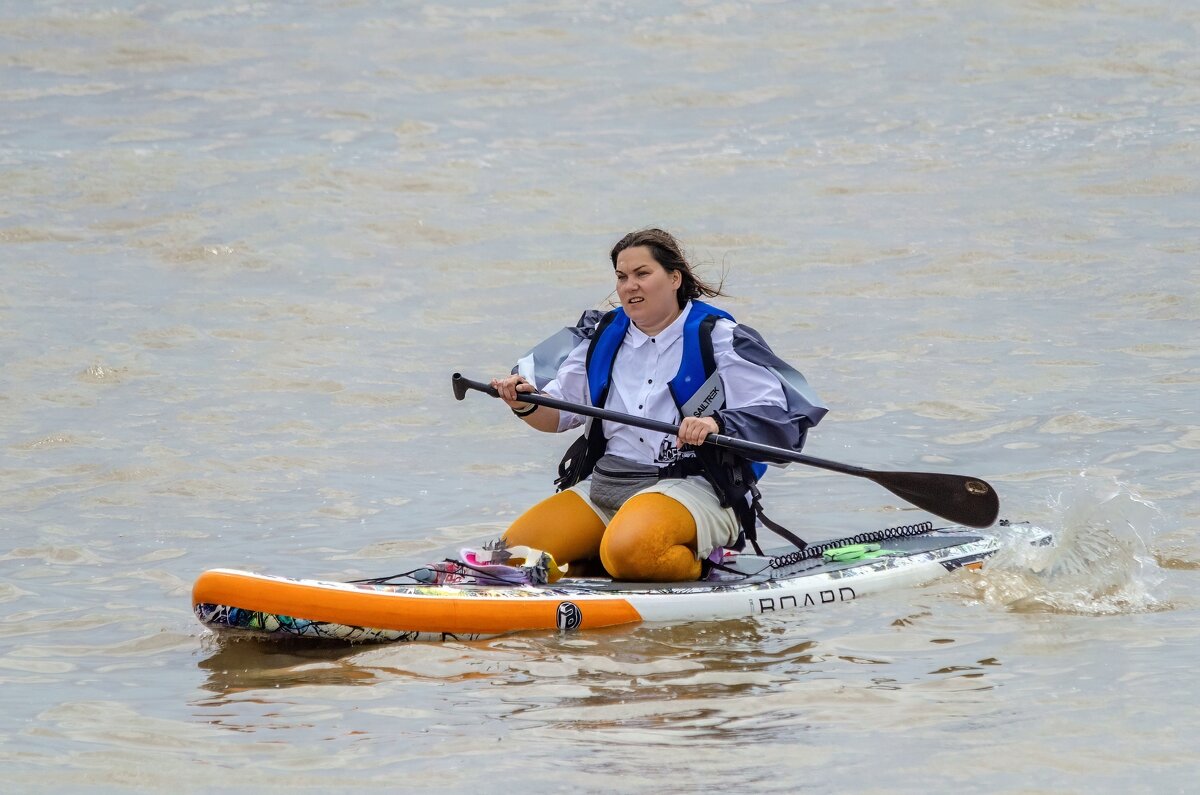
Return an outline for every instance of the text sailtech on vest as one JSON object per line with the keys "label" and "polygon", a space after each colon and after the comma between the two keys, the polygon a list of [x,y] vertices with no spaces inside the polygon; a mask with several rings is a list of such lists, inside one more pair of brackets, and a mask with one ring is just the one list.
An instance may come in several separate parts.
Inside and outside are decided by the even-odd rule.
{"label": "text sailtech on vest", "polygon": [[698,417],[703,415],[715,398],[719,395],[721,391],[719,387],[714,387],[702,401],[692,414],[692,416]]}

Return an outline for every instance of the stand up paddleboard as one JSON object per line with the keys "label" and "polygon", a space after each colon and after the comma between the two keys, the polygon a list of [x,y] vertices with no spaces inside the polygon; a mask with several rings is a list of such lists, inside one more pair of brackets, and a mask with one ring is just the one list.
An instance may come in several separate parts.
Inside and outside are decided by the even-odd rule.
{"label": "stand up paddleboard", "polygon": [[887,529],[828,542],[799,551],[780,550],[775,554],[738,554],[728,559],[704,581],[673,583],[619,582],[604,578],[570,577],[545,585],[422,584],[405,575],[351,583],[288,578],[228,569],[207,570],[195,583],[192,596],[194,612],[202,624],[223,636],[255,636],[278,640],[373,642],[468,640],[527,630],[575,631],[642,622],[681,623],[755,617],[835,605],[886,590],[923,584],[960,568],[979,568],[1005,544],[1049,544],[1050,534],[1026,524],[1002,523],[986,533],[958,526],[934,528],[931,523]]}

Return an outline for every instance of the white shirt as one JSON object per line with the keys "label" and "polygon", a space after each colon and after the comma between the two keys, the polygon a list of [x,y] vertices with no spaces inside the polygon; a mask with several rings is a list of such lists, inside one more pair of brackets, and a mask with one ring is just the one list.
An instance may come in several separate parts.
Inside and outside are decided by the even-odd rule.
{"label": "white shirt", "polygon": [[[617,353],[605,406],[610,410],[675,424],[682,419],[668,386],[679,370],[683,348],[682,330],[691,307],[690,301],[674,322],[653,337],[649,337],[631,322]],[[778,378],[765,368],[747,361],[734,352],[732,342],[733,323],[722,318],[716,322],[712,334],[715,363],[724,389],[727,409],[755,405],[769,405],[786,408],[786,398]],[[667,464],[678,457],[674,436],[603,420],[608,453],[643,463]],[[586,369],[586,355],[591,340],[582,340],[570,353],[557,371],[557,376],[542,391],[549,396],[577,403],[590,403]],[[586,417],[561,411],[558,432],[581,426]]]}

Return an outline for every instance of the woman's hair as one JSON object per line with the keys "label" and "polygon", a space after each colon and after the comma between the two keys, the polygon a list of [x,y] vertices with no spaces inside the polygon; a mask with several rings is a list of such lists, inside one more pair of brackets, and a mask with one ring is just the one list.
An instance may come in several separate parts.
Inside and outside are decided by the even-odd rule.
{"label": "woman's hair", "polygon": [[656,261],[669,272],[675,271],[680,273],[682,280],[676,294],[680,308],[684,307],[688,300],[704,297],[713,297],[725,294],[721,290],[723,283],[713,286],[697,277],[693,271],[676,239],[666,231],[656,228],[648,228],[629,233],[616,243],[611,252],[612,263],[615,270],[619,254],[626,249],[641,246],[647,247]]}

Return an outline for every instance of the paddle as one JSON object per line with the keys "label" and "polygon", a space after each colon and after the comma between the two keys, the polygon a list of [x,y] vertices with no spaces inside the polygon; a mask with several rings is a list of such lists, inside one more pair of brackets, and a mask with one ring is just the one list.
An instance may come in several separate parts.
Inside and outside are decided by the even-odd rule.
{"label": "paddle", "polygon": [[[916,507],[960,525],[979,528],[988,527],[994,523],[999,513],[999,500],[993,488],[981,479],[950,474],[914,472],[881,472],[804,455],[783,449],[714,433],[707,436],[705,442],[737,451],[750,457],[783,460],[871,480]],[[670,434],[677,435],[679,426],[668,423],[561,400],[534,393],[522,393],[520,400],[578,414]],[[499,398],[497,391],[489,385],[473,381],[456,373],[451,377],[455,399],[463,401],[469,388]]]}

